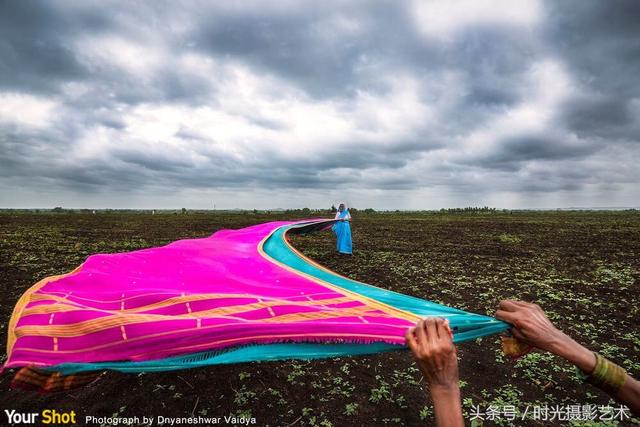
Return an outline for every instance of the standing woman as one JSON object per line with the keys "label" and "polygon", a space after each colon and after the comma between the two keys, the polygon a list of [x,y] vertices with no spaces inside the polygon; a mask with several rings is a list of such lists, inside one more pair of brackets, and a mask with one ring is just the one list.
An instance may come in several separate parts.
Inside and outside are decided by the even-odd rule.
{"label": "standing woman", "polygon": [[347,254],[352,255],[352,241],[350,224],[351,216],[344,203],[341,203],[336,214],[335,219],[338,220],[332,227],[337,239],[336,243],[337,251],[341,254]]}

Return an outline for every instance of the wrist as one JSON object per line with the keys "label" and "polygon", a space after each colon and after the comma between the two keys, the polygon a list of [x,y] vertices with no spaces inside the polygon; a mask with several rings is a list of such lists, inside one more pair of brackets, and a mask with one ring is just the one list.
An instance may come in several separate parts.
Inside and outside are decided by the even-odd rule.
{"label": "wrist", "polygon": [[590,374],[596,366],[596,358],[594,353],[571,338],[563,334],[565,336],[551,347],[550,351],[558,356],[563,358],[573,364],[585,373]]}
{"label": "wrist", "polygon": [[430,384],[430,390],[433,403],[436,421],[436,425],[441,426],[462,427],[464,423],[462,411],[460,390],[457,382],[454,384]]}
{"label": "wrist", "polygon": [[450,397],[459,398],[460,394],[459,383],[457,380],[454,382],[444,384],[440,383],[429,383],[429,388],[432,396],[437,397]]}
{"label": "wrist", "polygon": [[542,349],[561,357],[566,358],[570,356],[576,343],[573,339],[561,331],[558,330],[552,337],[549,342],[548,347]]}

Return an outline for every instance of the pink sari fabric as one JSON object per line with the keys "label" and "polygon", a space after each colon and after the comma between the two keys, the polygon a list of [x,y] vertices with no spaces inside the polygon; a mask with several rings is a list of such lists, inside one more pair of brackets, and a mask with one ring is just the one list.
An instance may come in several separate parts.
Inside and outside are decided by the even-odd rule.
{"label": "pink sari fabric", "polygon": [[7,367],[30,366],[49,366],[69,362],[140,361],[252,344],[283,342],[335,342],[404,344],[405,330],[416,322],[417,316],[393,308],[294,271],[272,259],[262,252],[261,244],[273,231],[290,222],[272,222],[237,230],[222,230],[207,238],[176,241],[166,246],[125,253],[93,255],[73,273],[43,280],[30,289],[17,304],[10,324]]}

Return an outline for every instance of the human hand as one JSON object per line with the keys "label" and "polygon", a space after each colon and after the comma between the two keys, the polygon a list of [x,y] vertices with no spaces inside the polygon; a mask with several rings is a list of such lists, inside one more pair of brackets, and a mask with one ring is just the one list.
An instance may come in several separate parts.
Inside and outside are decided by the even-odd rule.
{"label": "human hand", "polygon": [[568,337],[553,325],[544,312],[541,307],[535,304],[521,301],[503,300],[499,304],[495,317],[513,325],[511,332],[519,341],[542,350],[554,352],[560,343]]}
{"label": "human hand", "polygon": [[453,333],[446,319],[429,317],[418,322],[415,327],[408,329],[406,335],[406,341],[413,354],[420,369],[432,389],[437,388],[458,388],[459,378],[456,347],[453,343]]}

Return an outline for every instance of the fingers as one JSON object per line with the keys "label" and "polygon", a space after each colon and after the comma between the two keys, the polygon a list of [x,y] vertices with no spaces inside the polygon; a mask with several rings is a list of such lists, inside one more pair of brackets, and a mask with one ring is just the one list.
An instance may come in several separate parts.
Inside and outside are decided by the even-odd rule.
{"label": "fingers", "polygon": [[515,325],[516,320],[518,316],[516,313],[500,309],[496,311],[495,316],[498,319]]}
{"label": "fingers", "polygon": [[408,346],[414,354],[419,357],[430,354],[437,353],[446,348],[453,345],[453,333],[450,327],[448,320],[441,318],[429,317],[419,321],[414,328],[408,329],[405,335],[405,339]]}
{"label": "fingers", "polygon": [[405,335],[405,339],[407,344],[411,351],[415,354],[417,354],[418,350],[418,343],[416,338],[415,335],[416,328],[412,327],[407,330]]}
{"label": "fingers", "polygon": [[510,300],[511,302],[522,307],[530,307],[536,305],[532,303],[527,301],[517,300]]}
{"label": "fingers", "polygon": [[437,335],[433,336],[433,340],[429,343],[439,348],[448,348],[453,346],[453,332],[451,328],[448,320],[444,318],[433,318],[432,321]]}
{"label": "fingers", "polygon": [[438,340],[442,340],[448,338],[449,335],[446,329],[445,324],[445,319],[443,318],[436,318],[435,321],[435,327],[437,335]]}
{"label": "fingers", "polygon": [[449,337],[453,342],[453,331],[450,326],[449,320],[445,319],[444,320],[444,328],[446,335],[447,333]]}
{"label": "fingers", "polygon": [[437,324],[436,320],[438,319],[432,317],[430,317],[425,320],[427,336],[428,341],[431,345],[435,345],[439,337]]}
{"label": "fingers", "polygon": [[499,309],[507,311],[515,311],[522,308],[537,309],[542,310],[537,304],[529,302],[517,300],[502,300],[499,304]]}
{"label": "fingers", "polygon": [[418,341],[421,346],[425,346],[427,344],[428,340],[427,336],[425,323],[425,319],[421,319],[416,325],[416,333]]}
{"label": "fingers", "polygon": [[516,327],[521,328],[523,324],[541,324],[550,323],[542,308],[536,304],[522,301],[503,300],[499,303],[499,307],[495,314],[495,317],[506,322],[510,323]]}
{"label": "fingers", "polygon": [[516,311],[519,309],[524,307],[523,303],[521,301],[507,300],[502,300],[499,304],[499,310],[507,311],[512,312]]}
{"label": "fingers", "polygon": [[439,338],[441,346],[446,350],[451,350],[452,348],[455,353],[457,351],[455,346],[453,343],[453,333],[450,327],[449,322],[447,319],[442,318],[438,320],[440,334],[440,338]]}

